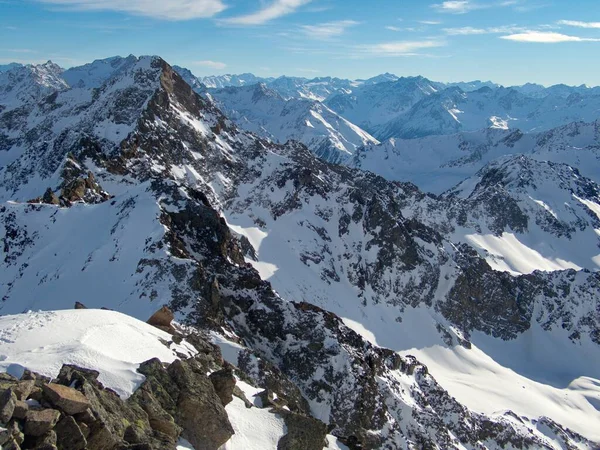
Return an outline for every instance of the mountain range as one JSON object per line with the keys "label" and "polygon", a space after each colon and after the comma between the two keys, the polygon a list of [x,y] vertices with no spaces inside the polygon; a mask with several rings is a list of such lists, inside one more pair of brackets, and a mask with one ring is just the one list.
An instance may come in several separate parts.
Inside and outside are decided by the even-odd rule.
{"label": "mountain range", "polygon": [[[65,70],[53,64],[13,67],[0,73],[0,221],[3,237],[0,288],[0,340],[16,341],[21,332],[12,322],[43,330],[55,316],[27,317],[27,310],[67,310],[80,301],[90,308],[109,308],[143,320],[167,304],[183,327],[204,333],[234,368],[237,382],[248,392],[265,389],[284,403],[243,415],[225,410],[239,440],[253,449],[265,444],[251,430],[273,422],[278,448],[339,448],[364,449],[461,448],[596,449],[600,443],[600,170],[600,130],[597,88],[506,88],[487,83],[444,85],[420,77],[400,78],[387,74],[370,80],[306,79],[261,80],[249,75],[200,79],[156,56],[112,58]],[[320,431],[320,443],[294,446],[286,410]],[[0,368],[26,364],[25,345],[13,345]],[[122,331],[126,319],[97,315]],[[136,322],[133,327],[154,343],[157,337]],[[54,368],[69,363],[61,346]],[[131,437],[117,426],[115,439],[122,443]],[[118,361],[125,357],[112,347],[109,353]],[[87,368],[112,371],[115,365]],[[69,344],[77,356],[86,350]],[[181,438],[194,437],[185,426]]]}

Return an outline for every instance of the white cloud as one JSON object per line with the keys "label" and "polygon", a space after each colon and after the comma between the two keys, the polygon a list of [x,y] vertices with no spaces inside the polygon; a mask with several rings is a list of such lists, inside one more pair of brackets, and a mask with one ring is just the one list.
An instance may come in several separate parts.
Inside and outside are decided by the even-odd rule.
{"label": "white cloud", "polygon": [[448,0],[438,4],[430,5],[439,12],[455,14],[464,14],[476,10],[498,7],[516,6],[521,0],[507,0],[491,2],[481,2],[470,0]]}
{"label": "white cloud", "polygon": [[236,25],[259,25],[264,24],[279,17],[293,13],[300,7],[311,2],[313,0],[274,0],[271,4],[253,13],[247,15],[228,18],[221,22]]}
{"label": "white cloud", "polygon": [[202,60],[200,61],[195,61],[192,63],[193,65],[206,67],[219,70],[225,69],[227,66],[225,63],[216,61],[208,60]]}
{"label": "white cloud", "polygon": [[337,36],[342,35],[346,30],[348,28],[359,24],[360,23],[352,20],[342,20],[338,21],[324,23],[313,25],[304,25],[301,27],[303,31],[308,37],[316,39],[328,39]]}
{"label": "white cloud", "polygon": [[481,9],[481,6],[469,0],[452,0],[446,1],[440,4],[435,4],[431,6],[441,12],[456,14],[463,14],[471,11],[477,9]]}
{"label": "white cloud", "polygon": [[386,26],[385,28],[388,30],[396,32],[398,32],[402,30],[403,29],[395,26]]}
{"label": "white cloud", "polygon": [[107,10],[124,12],[137,15],[169,20],[187,20],[201,18],[211,17],[223,11],[226,7],[222,0],[36,0],[43,3],[57,5],[76,10]]}
{"label": "white cloud", "polygon": [[500,37],[502,39],[520,42],[537,43],[552,43],[575,42],[600,42],[600,39],[577,37],[554,32],[532,31],[526,31],[528,32],[519,33]]}
{"label": "white cloud", "polygon": [[440,21],[430,20],[423,20],[421,21],[418,22],[425,25],[439,25],[443,22]]}
{"label": "white cloud", "polygon": [[388,42],[370,45],[366,45],[358,46],[357,49],[361,52],[374,55],[383,56],[413,56],[418,54],[418,51],[431,48],[442,47],[446,45],[445,42],[437,40],[426,40],[422,41],[402,41]]}
{"label": "white cloud", "polygon": [[561,25],[583,28],[594,29],[600,29],[600,22],[590,22],[576,21],[566,20],[562,20],[557,23]]}
{"label": "white cloud", "polygon": [[487,29],[477,28],[466,26],[468,27],[452,28],[446,28],[443,30],[446,34],[451,35],[474,35],[487,34]]}
{"label": "white cloud", "polygon": [[503,34],[507,33],[512,34],[528,31],[521,27],[513,26],[504,26],[484,28],[478,28],[467,26],[466,27],[454,28],[447,28],[443,29],[446,34],[456,36],[477,35],[490,34]]}

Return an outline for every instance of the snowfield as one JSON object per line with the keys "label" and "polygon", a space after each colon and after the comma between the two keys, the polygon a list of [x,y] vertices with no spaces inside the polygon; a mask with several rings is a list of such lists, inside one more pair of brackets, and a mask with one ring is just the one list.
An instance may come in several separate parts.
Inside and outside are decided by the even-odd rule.
{"label": "snowfield", "polygon": [[170,363],[177,359],[176,352],[191,356],[197,352],[192,346],[184,342],[180,345],[173,344],[168,348],[161,340],[167,342],[172,340],[172,336],[152,326],[119,312],[94,309],[86,310],[32,311],[23,314],[0,316],[0,371],[5,371],[17,377],[21,376],[24,369],[28,369],[52,378],[57,376],[63,364],[71,364],[100,371],[99,381],[109,388],[113,389],[122,397],[129,397],[144,380],[144,376],[136,371],[141,363],[155,357],[166,363]]}

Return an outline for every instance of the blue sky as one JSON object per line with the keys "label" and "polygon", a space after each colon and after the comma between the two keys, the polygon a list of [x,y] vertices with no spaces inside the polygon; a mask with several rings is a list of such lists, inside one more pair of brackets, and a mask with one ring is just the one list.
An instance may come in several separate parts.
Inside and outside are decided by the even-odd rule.
{"label": "blue sky", "polygon": [[326,0],[0,0],[0,65],[9,62],[42,62],[48,59],[67,67],[114,55],[158,54],[171,63],[187,67],[198,75],[250,72],[265,76],[292,75],[311,77],[328,75],[349,78],[364,78],[387,72],[403,75],[422,75],[437,81],[491,80],[507,85],[532,82],[600,85],[600,4],[597,0]]}

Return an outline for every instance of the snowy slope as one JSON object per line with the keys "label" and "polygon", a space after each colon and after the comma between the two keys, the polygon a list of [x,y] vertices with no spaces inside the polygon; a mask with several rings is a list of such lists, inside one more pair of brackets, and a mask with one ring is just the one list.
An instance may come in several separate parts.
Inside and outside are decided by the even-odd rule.
{"label": "snowy slope", "polygon": [[358,127],[344,119],[318,101],[305,99],[294,99],[286,100],[273,90],[261,83],[252,86],[240,88],[233,87],[211,91],[209,95],[216,101],[218,106],[240,127],[276,142],[283,143],[291,139],[304,143],[319,156],[331,162],[339,162],[347,160],[353,155],[357,148],[365,145],[379,143],[373,137]]}
{"label": "snowy slope", "polygon": [[508,227],[500,233],[489,230],[482,223],[479,230],[470,229],[457,239],[470,242],[474,247],[483,249],[487,261],[495,270],[505,270],[514,273],[530,273],[536,270],[548,271],[570,269],[580,270],[584,268],[596,271],[600,270],[600,185],[583,177],[569,165],[539,161],[523,156],[501,158],[486,166],[473,177],[466,180],[444,195],[465,198],[471,205],[469,214],[484,216],[489,215],[490,203],[514,204],[514,214],[528,219],[524,229],[512,229]]}
{"label": "snowy slope", "polygon": [[62,73],[62,77],[71,87],[84,88],[93,88],[100,87],[105,81],[113,76],[117,72],[136,62],[137,58],[132,55],[125,58],[118,56],[94,61],[91,63],[80,66],[69,68]]}
{"label": "snowy slope", "polygon": [[0,340],[2,347],[0,354],[0,372],[7,372],[17,377],[21,376],[25,368],[52,378],[57,376],[63,364],[71,364],[100,371],[99,381],[109,388],[114,390],[122,397],[129,397],[144,379],[143,375],[137,372],[140,363],[155,357],[168,364],[179,358],[175,352],[192,357],[197,351],[186,342],[168,347],[160,340],[171,341],[173,336],[152,326],[119,312],[95,309],[86,310],[32,311],[22,314],[0,316]]}

